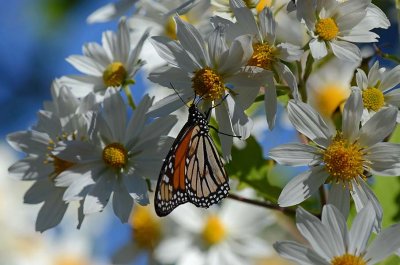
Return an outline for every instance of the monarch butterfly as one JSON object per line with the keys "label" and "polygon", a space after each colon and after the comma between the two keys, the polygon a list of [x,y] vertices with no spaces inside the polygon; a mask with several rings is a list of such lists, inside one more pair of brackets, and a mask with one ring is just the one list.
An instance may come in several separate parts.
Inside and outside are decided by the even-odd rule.
{"label": "monarch butterfly", "polygon": [[188,120],[181,130],[174,142],[165,159],[161,169],[156,189],[154,200],[155,210],[158,216],[162,217],[167,215],[178,206],[187,202],[191,202],[198,207],[203,207],[207,208],[213,204],[217,203],[222,199],[228,196],[229,186],[228,177],[214,143],[209,134],[208,116],[209,116],[211,109],[206,116],[199,111],[195,103],[192,103],[189,109],[189,113]]}

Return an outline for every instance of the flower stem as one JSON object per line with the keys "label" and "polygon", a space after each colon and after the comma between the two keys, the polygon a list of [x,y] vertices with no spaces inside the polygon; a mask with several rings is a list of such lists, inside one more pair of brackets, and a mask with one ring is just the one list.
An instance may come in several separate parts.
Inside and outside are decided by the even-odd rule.
{"label": "flower stem", "polygon": [[266,208],[280,211],[289,215],[290,215],[294,216],[296,212],[294,209],[281,207],[278,205],[267,201],[263,201],[255,200],[247,198],[234,194],[229,194],[228,198],[246,203],[262,207]]}
{"label": "flower stem", "polygon": [[136,104],[135,106],[134,100],[129,86],[128,84],[123,86],[124,92],[128,100],[128,103],[132,109],[133,110],[137,109],[136,108]]}
{"label": "flower stem", "polygon": [[[323,206],[327,204],[327,199],[325,190],[324,185],[321,185],[319,189],[320,198],[321,202],[321,210],[323,207]],[[322,212],[322,210],[320,211]]]}

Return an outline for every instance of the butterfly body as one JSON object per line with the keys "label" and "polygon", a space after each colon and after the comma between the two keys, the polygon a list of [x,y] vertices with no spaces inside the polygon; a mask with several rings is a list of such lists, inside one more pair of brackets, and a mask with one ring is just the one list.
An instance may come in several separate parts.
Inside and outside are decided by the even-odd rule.
{"label": "butterfly body", "polygon": [[161,169],[156,189],[155,200],[155,207],[157,215],[161,216],[165,216],[178,206],[187,202],[190,202],[199,207],[207,208],[213,204],[217,203],[228,195],[229,188],[228,177],[225,171],[222,160],[219,155],[212,139],[209,134],[209,128],[207,118],[198,110],[196,105],[192,104],[189,109],[189,113],[188,120],[181,130],[174,142],[165,159]]}

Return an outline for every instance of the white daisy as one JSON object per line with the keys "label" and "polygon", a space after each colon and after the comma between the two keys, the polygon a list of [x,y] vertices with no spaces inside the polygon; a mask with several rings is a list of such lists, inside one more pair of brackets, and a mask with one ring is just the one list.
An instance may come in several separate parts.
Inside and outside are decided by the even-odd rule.
{"label": "white daisy", "polygon": [[[137,41],[147,28],[150,28],[150,36],[165,36],[176,40],[176,24],[173,17],[176,13],[185,21],[196,27],[204,36],[213,30],[208,20],[212,14],[209,1],[205,0],[195,1],[194,5],[189,5],[190,9],[180,10],[176,9],[188,2],[193,2],[193,0],[189,1],[185,0],[165,0],[161,1],[155,0],[141,1],[137,2],[137,12],[127,20],[127,24],[131,31],[131,41]],[[142,56],[147,59],[143,69],[149,72],[165,64],[165,62],[157,53],[153,45],[149,42],[145,42],[142,51]]]}
{"label": "white daisy", "polygon": [[144,62],[139,57],[143,44],[149,34],[146,31],[142,36],[134,49],[131,45],[129,31],[125,19],[121,19],[119,23],[117,34],[111,31],[104,32],[102,39],[102,46],[94,42],[84,45],[83,50],[83,55],[75,55],[69,56],[66,60],[85,75],[73,75],[65,76],[61,78],[62,83],[70,87],[73,94],[79,97],[86,96],[89,92],[93,92],[102,97],[108,87],[120,88],[134,83],[134,76]]}
{"label": "white daisy", "polygon": [[[276,41],[276,23],[271,9],[267,7],[261,10],[258,15],[258,23],[248,7],[247,9],[242,0],[232,0],[231,3],[233,11],[238,23],[231,24],[227,30],[227,34],[236,37],[241,35],[250,34],[254,36],[253,41],[253,54],[247,65],[260,67],[266,70],[270,70],[276,72],[281,80],[284,80],[289,87],[292,95],[295,99],[299,99],[298,92],[298,88],[296,78],[289,68],[282,61],[290,62],[299,61],[303,53],[300,47],[287,43],[280,43]],[[268,122],[270,130],[274,127],[277,103],[276,87],[271,85],[266,91],[264,99]]]}
{"label": "white daisy", "polygon": [[18,180],[35,180],[35,182],[27,192],[24,197],[24,203],[35,204],[44,202],[38,214],[36,222],[36,230],[42,232],[57,225],[63,217],[68,206],[62,199],[65,189],[54,186],[54,178],[63,171],[72,166],[73,164],[53,155],[51,151],[58,145],[60,140],[87,139],[87,131],[89,126],[87,114],[90,109],[95,108],[94,94],[89,94],[86,98],[81,101],[74,97],[68,88],[60,86],[58,80],[53,82],[52,91],[53,101],[45,103],[45,110],[38,112],[39,121],[37,125],[31,130],[12,133],[7,136],[7,140],[12,147],[17,150],[26,153],[27,156],[14,164],[9,168],[9,172],[13,174]]}
{"label": "white daisy", "polygon": [[[357,0],[341,2],[334,0],[306,0],[304,1],[297,1],[296,5],[297,15],[299,20],[303,20],[307,28],[312,39],[309,43],[312,56],[316,59],[320,59],[324,57],[328,54],[328,50],[327,45],[331,49],[334,55],[340,59],[356,62],[361,60],[361,54],[359,48],[354,43],[377,42],[378,35],[370,31],[371,29],[379,26],[379,23],[368,23],[362,24],[367,15],[367,10],[370,5],[371,0]],[[374,22],[374,15],[370,17]]]}
{"label": "white daisy", "polygon": [[[181,98],[187,102],[191,102],[195,94],[202,98],[200,106],[203,110],[207,110],[212,105],[218,105],[215,109],[216,117],[219,127],[219,131],[229,135],[238,135],[245,139],[249,137],[252,123],[244,112],[253,102],[257,95],[261,86],[265,86],[272,83],[272,74],[258,67],[246,66],[253,53],[251,36],[240,36],[233,41],[229,47],[226,43],[223,26],[217,26],[209,38],[208,43],[204,41],[199,32],[191,25],[183,21],[180,17],[176,16],[178,38],[179,42],[163,37],[153,37],[152,41],[160,56],[171,65],[149,75],[149,80],[167,87],[173,86],[179,94],[175,93],[156,103],[151,109],[152,115],[164,115],[177,109],[183,105]],[[220,135],[224,159],[229,159],[234,137]]]}
{"label": "white daisy", "polygon": [[87,23],[98,23],[105,22],[118,18],[127,13],[128,10],[133,9],[133,8],[135,4],[138,0],[117,0],[116,2],[112,3],[110,3],[97,9],[87,17]]}
{"label": "white daisy", "polygon": [[382,218],[382,209],[376,197],[366,182],[368,173],[376,174],[384,176],[395,176],[400,174],[400,144],[380,142],[392,132],[396,124],[397,108],[387,108],[380,111],[363,126],[359,128],[363,108],[361,95],[358,91],[354,91],[346,102],[343,113],[342,130],[335,133],[330,130],[319,114],[307,104],[299,102],[290,101],[288,107],[289,117],[296,130],[316,143],[312,145],[296,143],[283,145],[270,150],[270,157],[280,163],[293,166],[306,165],[311,166],[310,170],[295,177],[285,186],[278,200],[280,206],[285,207],[299,204],[316,192],[324,183],[332,183],[328,201],[338,207],[347,218],[350,203],[349,198],[351,193],[358,212],[371,199],[375,210],[376,222],[376,229],[379,230]]}
{"label": "white daisy", "polygon": [[267,226],[271,224],[274,220],[269,212],[262,208],[247,205],[243,203],[233,201],[225,200],[221,207],[212,207],[207,210],[197,208],[190,205],[181,206],[171,213],[171,217],[179,226],[175,233],[170,235],[160,243],[155,252],[155,256],[161,263],[166,264],[186,265],[186,264],[209,265],[238,265],[253,264],[253,259],[268,256],[271,249],[268,243],[258,237],[259,233]]}
{"label": "white daisy", "polygon": [[[400,107],[400,91],[398,87],[400,83],[400,65],[388,71],[384,68],[379,68],[379,63],[377,60],[369,71],[368,76],[366,74],[361,68],[357,70],[356,78],[358,89],[361,89],[364,107],[362,122],[364,123],[374,115],[378,111],[389,106]],[[397,122],[400,122],[400,115],[398,112],[397,118]]]}
{"label": "white daisy", "polygon": [[281,241],[274,244],[275,250],[283,257],[291,260],[301,265],[373,265],[383,260],[394,252],[400,245],[400,224],[393,225],[379,233],[367,247],[367,243],[373,230],[374,218],[374,212],[372,204],[368,203],[357,215],[354,220],[350,230],[347,229],[346,219],[337,208],[329,204],[324,206],[322,213],[322,220],[312,215],[300,207],[297,209],[296,218],[297,227],[300,232],[309,243],[311,247],[291,241]]}
{"label": "white daisy", "polygon": [[63,198],[67,202],[84,198],[83,211],[85,215],[103,210],[113,193],[113,205],[114,213],[124,222],[128,221],[134,200],[140,204],[144,205],[149,203],[147,189],[146,178],[154,178],[158,176],[162,161],[172,142],[172,138],[166,136],[177,120],[173,115],[155,121],[146,126],[147,117],[146,113],[151,105],[153,100],[148,97],[143,99],[128,122],[127,117],[127,111],[121,95],[111,88],[107,90],[102,112],[95,116],[93,120],[93,130],[90,138],[87,142],[75,141],[67,142],[55,149],[54,155],[73,164],[71,167],[59,174],[55,180],[57,186],[67,188]]}
{"label": "white daisy", "polygon": [[338,109],[342,110],[345,102],[351,93],[351,84],[357,64],[346,61],[342,61],[334,57],[331,60],[320,67],[310,75],[306,82],[307,96],[307,103],[316,110],[318,111],[328,125],[332,124],[332,117]]}

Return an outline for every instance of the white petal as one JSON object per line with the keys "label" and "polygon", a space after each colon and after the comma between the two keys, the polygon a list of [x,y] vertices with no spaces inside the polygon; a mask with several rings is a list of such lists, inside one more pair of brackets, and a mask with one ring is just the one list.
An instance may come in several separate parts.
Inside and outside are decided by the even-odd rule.
{"label": "white petal", "polygon": [[260,30],[262,35],[262,39],[271,45],[275,43],[275,39],[276,33],[275,35],[276,27],[276,23],[273,14],[272,10],[270,8],[266,7],[259,14],[259,22]]}
{"label": "white petal", "polygon": [[264,102],[266,114],[267,121],[269,130],[273,130],[273,129],[275,125],[277,108],[278,103],[277,100],[277,94],[275,85],[272,81],[265,89]]}
{"label": "white petal", "polygon": [[335,256],[342,254],[343,253],[339,253],[334,244],[334,239],[327,226],[321,222],[318,218],[304,210],[302,207],[298,207],[296,213],[296,223],[297,227],[300,232],[307,240],[313,248],[319,255],[327,260],[331,260]]}
{"label": "white petal", "polygon": [[370,218],[375,218],[374,227],[375,231],[380,232],[383,215],[383,210],[381,206],[377,197],[369,187],[367,183],[365,183],[359,176],[358,180],[359,186],[354,180],[352,183],[354,191],[351,194],[355,203],[356,208],[357,212],[364,208],[368,203],[372,204],[374,212]]}
{"label": "white petal", "polygon": [[347,220],[337,208],[330,204],[327,204],[322,211],[322,223],[326,225],[329,229],[331,233],[333,238],[333,242],[332,242],[335,246],[336,253],[340,255],[346,252],[349,241],[347,226],[346,221]]}
{"label": "white petal", "polygon": [[278,55],[277,55],[280,59],[288,62],[299,61],[300,61],[301,58],[304,52],[300,47],[289,43],[279,43],[281,44],[277,45],[278,51]]}
{"label": "white petal", "polygon": [[398,107],[400,106],[400,89],[396,89],[384,95],[385,100],[387,103],[392,105]]}
{"label": "white petal", "polygon": [[318,39],[312,39],[309,44],[310,50],[313,57],[314,58],[318,60],[324,57],[328,54],[328,51],[325,42]]}
{"label": "white petal", "polygon": [[124,175],[123,177],[123,181],[125,185],[125,187],[130,195],[135,201],[141,205],[145,205],[149,204],[149,200],[146,181],[142,177],[134,175],[135,174],[132,174],[128,175]]}
{"label": "white petal", "polygon": [[205,43],[201,35],[195,27],[188,23],[184,21],[178,16],[176,15],[174,18],[177,25],[177,37],[181,44],[185,50],[190,52],[194,57],[198,65],[204,66],[209,65],[209,60],[206,51]]}
{"label": "white petal", "polygon": [[12,133],[7,135],[7,141],[15,150],[27,153],[31,153],[35,154],[39,152],[44,149],[46,149],[49,144],[51,139],[47,133],[38,132],[33,130],[28,131],[21,131]]}
{"label": "white petal", "polygon": [[374,222],[374,210],[371,203],[368,203],[357,215],[354,220],[350,231],[349,236],[350,242],[348,252],[358,255],[364,252],[367,243],[373,228]]}
{"label": "white petal", "polygon": [[368,79],[365,73],[362,69],[358,68],[357,70],[356,77],[357,84],[360,89],[364,89],[368,88]]}
{"label": "white petal", "polygon": [[292,123],[297,130],[318,144],[325,147],[329,145],[329,140],[332,135],[328,127],[320,115],[311,107],[307,104],[302,102],[296,102],[291,100],[288,105],[288,112],[289,118]]}
{"label": "white petal", "polygon": [[104,107],[102,115],[108,126],[111,130],[113,136],[113,140],[123,144],[125,134],[127,119],[127,111],[126,106],[119,92],[118,92],[113,88],[109,88],[106,92],[105,99],[103,103]]}
{"label": "white petal", "polygon": [[380,87],[383,91],[385,91],[396,86],[400,83],[400,67],[399,65],[397,66],[386,73],[385,74],[382,80]]}
{"label": "white petal", "polygon": [[292,95],[295,100],[299,100],[298,86],[297,83],[296,78],[289,68],[284,64],[279,62],[274,64],[274,68],[276,68],[281,79],[283,79],[289,87]]}
{"label": "white petal", "polygon": [[378,143],[369,148],[365,150],[366,153],[365,158],[372,163],[370,166],[372,170],[371,171],[375,174],[389,176],[396,176],[400,175],[400,145],[398,144],[382,142],[383,143]]}
{"label": "white petal", "polygon": [[224,53],[221,57],[220,65],[218,71],[221,74],[232,74],[237,72],[241,67],[245,66],[251,57],[253,53],[252,40],[251,36],[247,35],[237,37],[230,46],[229,50]]}
{"label": "white petal", "polygon": [[[244,109],[240,104],[241,103],[236,102],[233,98],[228,96],[225,100],[227,104],[228,108],[229,115],[231,120],[233,130],[235,134],[236,135],[241,136],[241,139],[247,139],[250,135],[253,124],[253,123],[249,117],[245,114]],[[222,105],[221,107],[217,107],[217,109],[223,107]]]}
{"label": "white petal", "polygon": [[192,60],[188,54],[179,43],[168,38],[163,36],[155,36],[151,38],[151,42],[159,55],[165,60],[173,67],[178,67],[188,72],[192,72],[198,69],[202,66]]}
{"label": "white petal", "polygon": [[129,218],[130,217],[133,205],[133,200],[132,198],[127,191],[123,183],[119,180],[114,186],[113,199],[113,209],[116,216],[120,219],[122,223],[124,223],[128,222]]}
{"label": "white petal", "polygon": [[40,210],[37,217],[35,226],[35,230],[40,232],[44,232],[44,231],[57,225],[60,223],[67,209],[68,204],[62,200],[62,196],[64,191],[65,190],[60,188],[56,188],[51,195],[51,199],[45,201]]}
{"label": "white petal", "polygon": [[359,142],[361,146],[369,147],[375,144],[384,140],[389,134],[393,132],[396,124],[397,112],[398,112],[396,108],[386,108],[379,111],[362,126],[360,130],[359,138]]}
{"label": "white petal", "polygon": [[[233,135],[233,130],[232,125],[227,108],[224,105],[226,103],[222,103],[223,105],[215,109],[216,118],[218,123],[219,128],[219,131],[223,132],[224,134]],[[233,138],[228,136],[224,136],[222,134],[220,138],[221,144],[221,148],[223,156],[226,161],[229,161],[231,158],[231,150],[233,143]]]}
{"label": "white petal", "polygon": [[85,215],[102,211],[108,202],[110,198],[113,189],[114,183],[113,178],[116,178],[111,171],[107,173],[103,174],[89,192],[85,198],[84,205],[84,213]]}
{"label": "white petal", "polygon": [[191,246],[191,238],[184,235],[178,235],[180,236],[166,238],[162,241],[160,243],[155,250],[154,254],[157,259],[164,262],[168,264],[173,264],[177,262],[181,257],[182,253],[186,253],[187,251]]}
{"label": "white petal", "polygon": [[308,145],[299,143],[293,143],[289,144],[284,144],[270,150],[269,157],[281,164],[293,166],[310,165],[319,160],[321,160],[321,155],[319,149],[313,146]]}
{"label": "white petal", "polygon": [[395,252],[396,250],[400,248],[400,224],[395,224],[386,229],[380,233],[378,235],[374,240],[368,247],[366,251],[365,260],[368,260],[368,264],[374,264],[384,259]]}
{"label": "white petal", "polygon": [[306,247],[302,244],[297,243],[289,241],[281,241],[274,243],[274,247],[278,254],[283,257],[289,259],[298,263],[301,265],[329,265],[330,263],[312,250]]}
{"label": "white petal", "polygon": [[52,153],[57,157],[63,160],[75,163],[89,162],[93,162],[101,160],[101,150],[96,148],[92,143],[80,141],[68,141],[56,147]]}
{"label": "white petal", "polygon": [[331,42],[330,43],[332,50],[332,51],[335,55],[337,57],[342,60],[344,60],[352,62],[359,62],[361,59],[361,53],[358,47],[355,45],[346,41],[341,41],[335,40]]}
{"label": "white petal", "polygon": [[153,102],[154,98],[150,98],[147,94],[146,96],[144,96],[140,103],[135,110],[134,113],[128,123],[126,130],[125,138],[123,142],[128,146],[129,146],[128,142],[131,141],[135,141],[138,139],[136,139],[141,133],[144,128],[145,123],[147,119],[147,115],[146,114],[149,110],[149,109]]}
{"label": "white petal", "polygon": [[103,74],[102,70],[102,66],[91,58],[85,56],[75,55],[71,55],[73,56],[69,56],[66,60],[76,68],[76,69],[85,74],[95,76],[102,76]]}
{"label": "white petal", "polygon": [[328,203],[333,205],[340,211],[343,216],[347,219],[349,213],[350,207],[350,192],[348,188],[343,186],[341,183],[331,183],[331,188],[329,192]]}
{"label": "white petal", "polygon": [[119,17],[127,11],[137,0],[119,0],[119,1],[105,5],[96,10],[88,16],[87,21],[88,24],[95,23],[106,22],[115,19]]}
{"label": "white petal", "polygon": [[350,96],[346,101],[343,113],[343,119],[342,117],[343,122],[342,127],[343,135],[345,139],[352,143],[358,137],[360,122],[363,111],[363,105],[362,98],[361,94],[359,90],[353,90]]}
{"label": "white petal", "polygon": [[224,27],[220,25],[217,25],[217,26],[214,30],[210,35],[208,41],[208,47],[210,59],[213,64],[217,65],[220,60],[221,56],[228,48],[225,39],[224,35],[226,34],[225,31]]}
{"label": "white petal", "polygon": [[316,166],[305,172],[295,177],[285,186],[280,195],[278,199],[278,202],[281,207],[285,207],[292,206],[298,204],[302,202],[308,198],[317,191],[320,186],[324,184],[329,175],[326,171],[324,166]]}

